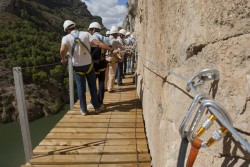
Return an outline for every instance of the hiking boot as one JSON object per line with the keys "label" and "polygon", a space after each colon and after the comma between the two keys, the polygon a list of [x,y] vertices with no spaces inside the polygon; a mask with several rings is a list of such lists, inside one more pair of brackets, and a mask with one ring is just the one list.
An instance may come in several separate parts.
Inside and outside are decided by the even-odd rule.
{"label": "hiking boot", "polygon": [[102,104],[99,106],[105,109],[107,108],[103,105],[105,104]]}
{"label": "hiking boot", "polygon": [[94,107],[92,103],[90,103],[87,105],[87,109],[94,109]]}
{"label": "hiking boot", "polygon": [[119,81],[118,86],[123,86],[124,85],[121,81],[120,83]]}
{"label": "hiking boot", "polygon": [[99,108],[95,109],[95,112],[98,114],[105,110],[105,106],[103,105],[102,104]]}

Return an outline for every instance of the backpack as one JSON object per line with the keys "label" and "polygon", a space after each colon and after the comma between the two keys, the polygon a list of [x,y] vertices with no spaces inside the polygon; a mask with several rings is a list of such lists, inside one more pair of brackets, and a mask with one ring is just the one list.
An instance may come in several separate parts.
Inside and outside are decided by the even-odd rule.
{"label": "backpack", "polygon": [[[105,50],[99,47],[91,47],[91,55],[93,60],[103,60],[105,57]],[[97,37],[99,41],[103,42],[104,41],[104,37],[102,35],[102,39],[100,39],[100,36],[96,35],[94,36]]]}

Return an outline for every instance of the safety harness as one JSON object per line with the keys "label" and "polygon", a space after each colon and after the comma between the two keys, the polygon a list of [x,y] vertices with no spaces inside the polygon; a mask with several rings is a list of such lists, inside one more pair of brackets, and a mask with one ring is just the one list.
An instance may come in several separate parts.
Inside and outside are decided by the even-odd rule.
{"label": "safety harness", "polygon": [[[75,48],[77,44],[83,49],[86,49],[91,56],[91,53],[88,48],[84,43],[79,37],[80,32],[78,31],[77,30],[76,34],[72,34],[71,32],[72,37],[73,35],[74,41],[71,52],[72,58],[74,55]],[[75,72],[80,75],[85,75],[90,73],[93,68],[93,63],[91,63],[89,69],[88,68],[87,72],[83,73],[85,72]]]}
{"label": "safety harness", "polygon": [[[105,50],[101,48],[97,47],[91,47],[95,49],[93,51],[91,48],[91,52],[92,60],[94,64],[98,64],[103,61],[105,61]],[[106,70],[107,66],[105,64],[105,68],[101,68],[101,69],[98,68],[95,72],[96,75],[100,74],[100,72],[102,72]],[[97,35],[94,36],[97,37],[99,41],[104,42],[104,38],[102,35],[101,38]],[[102,51],[97,54],[101,53],[100,54],[100,57],[99,55],[97,56],[94,55],[99,51]]]}

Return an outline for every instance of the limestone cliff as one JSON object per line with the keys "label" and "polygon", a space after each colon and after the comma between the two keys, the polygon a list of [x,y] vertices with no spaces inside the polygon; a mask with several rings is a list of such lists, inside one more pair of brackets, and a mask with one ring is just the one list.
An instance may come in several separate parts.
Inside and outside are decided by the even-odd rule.
{"label": "limestone cliff", "polygon": [[[233,125],[243,137],[250,141],[250,51],[250,2],[246,0],[223,0],[197,1],[193,0],[183,1],[159,0],[160,1],[146,0],[142,0],[134,1],[130,0],[127,4],[137,4],[134,11],[128,16],[125,25],[135,30],[136,37],[138,41],[138,50],[139,58],[137,66],[138,83],[137,81],[138,91],[143,103],[144,115],[149,146],[152,157],[152,165],[155,167],[175,167],[177,163],[178,152],[181,140],[178,130],[181,123],[194,97],[194,93],[185,91],[187,82],[171,74],[162,71],[158,66],[162,66],[175,72],[185,77],[189,78],[195,73],[204,68],[214,68],[220,70],[220,78],[218,82],[207,82],[202,86],[198,86],[198,91],[211,95],[215,100],[225,108],[232,117]],[[201,148],[200,152],[194,166],[210,167],[211,166],[249,166],[250,162],[250,155],[240,145],[230,133],[210,148]],[[202,139],[206,140],[211,136],[212,130],[210,130]],[[210,115],[207,111],[202,120]],[[147,61],[147,59],[159,65],[157,66]]]}

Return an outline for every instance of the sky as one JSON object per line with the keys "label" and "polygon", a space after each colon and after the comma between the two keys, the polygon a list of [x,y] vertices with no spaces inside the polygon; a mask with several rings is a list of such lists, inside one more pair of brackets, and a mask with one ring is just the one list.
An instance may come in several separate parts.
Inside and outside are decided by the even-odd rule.
{"label": "sky", "polygon": [[123,20],[127,13],[127,9],[126,4],[127,0],[80,0],[84,2],[85,2],[88,7],[88,9],[91,13],[93,15],[97,15],[101,17],[102,17],[104,26],[109,29],[114,25],[117,26],[122,26]]}

